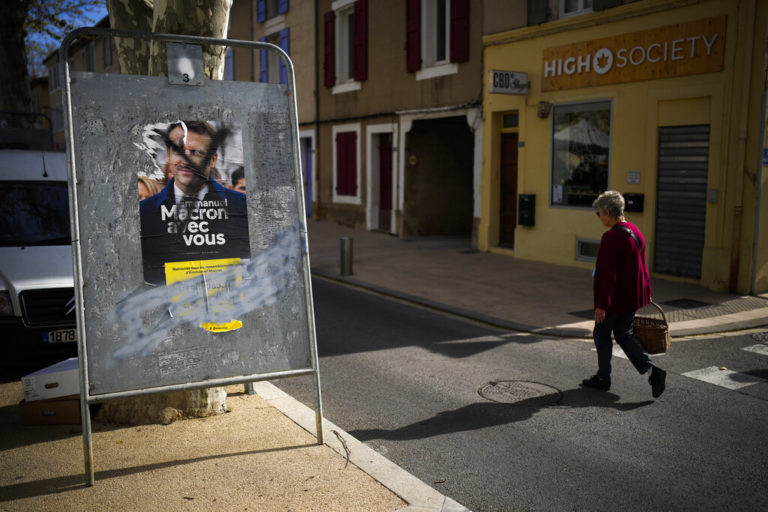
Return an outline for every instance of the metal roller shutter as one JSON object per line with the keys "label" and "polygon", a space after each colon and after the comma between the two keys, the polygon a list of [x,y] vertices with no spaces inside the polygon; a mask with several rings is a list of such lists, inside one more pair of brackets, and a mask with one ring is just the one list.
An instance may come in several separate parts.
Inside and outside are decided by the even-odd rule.
{"label": "metal roller shutter", "polygon": [[710,125],[659,127],[656,226],[655,235],[654,272],[686,277],[701,278],[702,251],[704,246]]}

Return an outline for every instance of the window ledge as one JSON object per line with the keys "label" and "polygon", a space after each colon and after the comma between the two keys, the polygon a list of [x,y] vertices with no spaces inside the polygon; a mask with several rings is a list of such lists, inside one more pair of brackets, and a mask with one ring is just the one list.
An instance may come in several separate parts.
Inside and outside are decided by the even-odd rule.
{"label": "window ledge", "polygon": [[361,201],[361,197],[357,196],[338,195],[334,193],[333,198],[333,203],[344,204],[349,204],[358,205],[362,204]]}
{"label": "window ledge", "polygon": [[454,63],[447,63],[423,69],[417,72],[416,76],[416,80],[424,80],[458,73],[458,64]]}
{"label": "window ledge", "polygon": [[264,25],[264,26],[267,30],[275,25],[286,22],[285,21],[285,14],[281,14],[267,20],[265,20]]}
{"label": "window ledge", "polygon": [[332,94],[340,94],[360,90],[361,88],[361,82],[357,81],[352,81],[350,82],[346,82],[342,84],[337,85],[332,88]]}

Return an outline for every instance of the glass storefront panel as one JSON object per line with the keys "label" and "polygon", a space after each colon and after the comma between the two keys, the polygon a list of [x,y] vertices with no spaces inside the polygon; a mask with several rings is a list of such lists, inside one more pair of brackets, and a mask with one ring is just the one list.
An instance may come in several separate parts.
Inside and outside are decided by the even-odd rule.
{"label": "glass storefront panel", "polygon": [[554,106],[552,128],[552,178],[551,205],[591,207],[593,201],[599,194],[607,189],[608,179],[610,144],[611,101],[595,102]]}

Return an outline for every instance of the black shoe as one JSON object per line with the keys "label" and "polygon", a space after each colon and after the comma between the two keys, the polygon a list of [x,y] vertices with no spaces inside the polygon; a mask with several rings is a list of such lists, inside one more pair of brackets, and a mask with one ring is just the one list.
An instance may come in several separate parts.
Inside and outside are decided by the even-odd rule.
{"label": "black shoe", "polygon": [[597,375],[594,375],[588,379],[584,379],[581,384],[584,387],[588,387],[605,391],[608,391],[610,388],[610,379],[606,379],[602,378]]}
{"label": "black shoe", "polygon": [[648,380],[652,388],[652,395],[655,399],[661,396],[665,389],[666,371],[654,366],[652,370],[651,374]]}

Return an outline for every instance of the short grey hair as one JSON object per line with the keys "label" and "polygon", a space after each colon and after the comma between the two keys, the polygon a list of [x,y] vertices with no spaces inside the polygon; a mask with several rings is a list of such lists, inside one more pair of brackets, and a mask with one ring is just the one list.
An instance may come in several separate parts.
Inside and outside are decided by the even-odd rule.
{"label": "short grey hair", "polygon": [[602,193],[593,201],[593,207],[594,207],[602,212],[606,213],[615,219],[619,219],[623,216],[625,204],[625,201],[621,193],[617,191],[610,190]]}

